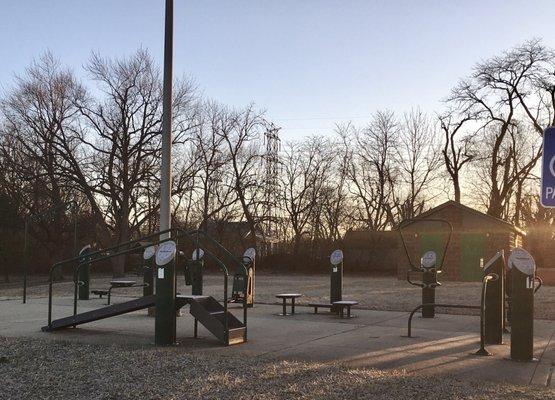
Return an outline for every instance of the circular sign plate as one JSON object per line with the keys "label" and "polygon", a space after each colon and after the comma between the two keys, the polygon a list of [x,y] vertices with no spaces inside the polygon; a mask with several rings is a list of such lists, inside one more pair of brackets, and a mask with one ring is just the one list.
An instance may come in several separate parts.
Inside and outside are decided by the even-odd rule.
{"label": "circular sign plate", "polygon": [[252,261],[253,260],[255,259],[256,255],[256,251],[253,247],[246,249],[246,250],[243,255],[243,257],[248,258]]}
{"label": "circular sign plate", "polygon": [[433,268],[436,265],[437,257],[436,253],[433,251],[428,251],[422,256],[421,261],[421,266],[427,269]]}
{"label": "circular sign plate", "polygon": [[155,255],[156,251],[156,246],[148,246],[150,247],[146,247],[143,253],[143,259],[146,260],[150,259],[151,258]]}
{"label": "circular sign plate", "polygon": [[525,250],[521,248],[514,248],[511,252],[508,261],[508,267],[510,270],[513,266],[523,273],[527,275],[534,275],[535,271],[535,262],[532,256]]}
{"label": "circular sign plate", "polygon": [[342,250],[338,250],[340,249],[333,251],[330,257],[330,261],[332,265],[336,265],[340,264],[343,260],[343,254]]}
{"label": "circular sign plate", "polygon": [[192,254],[192,260],[194,260],[194,261],[202,259],[204,257],[204,253],[203,249],[198,248],[194,250]]}
{"label": "circular sign plate", "polygon": [[89,244],[87,245],[86,245],[80,250],[79,255],[81,255],[88,250],[92,249],[91,248],[91,245]]}
{"label": "circular sign plate", "polygon": [[161,244],[156,252],[156,264],[159,266],[163,266],[167,264],[173,260],[175,256],[176,252],[176,243],[172,241],[168,241]]}

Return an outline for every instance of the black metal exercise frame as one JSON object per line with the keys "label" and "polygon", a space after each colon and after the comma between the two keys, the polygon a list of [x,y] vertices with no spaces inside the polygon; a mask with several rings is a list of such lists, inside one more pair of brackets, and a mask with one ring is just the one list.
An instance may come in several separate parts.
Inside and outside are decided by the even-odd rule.
{"label": "black metal exercise frame", "polygon": [[481,304],[480,306],[466,305],[447,304],[429,303],[421,304],[418,306],[410,313],[408,321],[407,337],[412,338],[412,320],[415,313],[424,306],[431,306],[443,308],[477,309],[480,309],[480,349],[474,354],[481,355],[490,355],[490,353],[485,350],[485,324],[486,302],[485,302],[487,286],[488,282],[497,280],[500,277],[496,274],[492,273],[483,277],[482,281]]}
{"label": "black metal exercise frame", "polygon": [[[199,230],[190,231],[188,232],[178,228],[170,228],[170,229],[158,232],[105,249],[98,250],[87,254],[87,259],[83,261],[83,256],[80,256],[58,262],[52,266],[49,272],[48,326],[51,326],[52,319],[53,273],[56,269],[73,262],[79,261],[79,264],[75,267],[73,276],[74,282],[73,316],[77,314],[78,286],[83,283],[78,281],[79,271],[83,266],[95,263],[142,249],[172,240],[177,240],[184,237],[189,239],[195,245],[199,246],[199,235],[205,238],[225,253],[228,257],[236,262],[247,272],[246,267],[222,245],[204,232]],[[226,266],[219,258],[209,251],[205,249],[205,254],[215,261],[224,274],[224,291],[225,323],[226,341],[228,338],[229,333],[228,324],[227,306],[228,280],[229,274]],[[143,245],[132,247],[128,247],[154,237],[159,237],[167,233],[175,233],[175,236],[162,239]],[[246,296],[244,296],[243,309],[243,322],[245,326],[245,339],[247,335],[247,315]],[[122,247],[126,247],[124,250],[116,251]]]}
{"label": "black metal exercise frame", "polygon": [[[98,250],[91,252],[86,255],[87,259],[83,260],[84,256],[78,256],[55,263],[49,270],[49,292],[48,315],[48,325],[51,326],[53,288],[53,274],[55,270],[71,263],[79,262],[78,266],[74,266],[73,274],[74,288],[74,315],[76,314],[77,304],[77,288],[79,283],[77,278],[77,274],[81,266],[84,265],[91,264],[118,256],[124,255],[130,252],[145,248],[152,245],[152,243],[130,248],[129,246],[142,242],[146,239],[150,239],[167,233],[178,232],[175,228],[171,228],[164,231],[154,233],[138,239],[136,239],[107,248]],[[171,238],[166,238],[168,239],[159,240],[154,244],[157,244],[171,240]],[[117,251],[118,249],[126,246],[126,249],[122,251]]]}
{"label": "black metal exercise frame", "polygon": [[[435,307],[430,303],[435,303],[435,288],[442,285],[437,279],[437,275],[442,272],[447,252],[453,232],[453,226],[449,221],[439,218],[417,218],[405,220],[399,224],[398,229],[402,244],[409,263],[409,267],[406,273],[406,281],[410,284],[421,288],[422,303],[427,305],[422,306],[422,316],[426,318],[433,318],[435,315]],[[439,223],[447,226],[449,230],[447,238],[444,242],[444,246],[440,262],[434,260],[434,265],[424,266],[422,263],[417,267],[411,256],[402,230],[410,224],[423,222],[428,223]],[[411,281],[411,272],[418,272],[422,274],[420,283]]]}
{"label": "black metal exercise frame", "polygon": [[[438,273],[442,272],[444,262],[446,255],[451,239],[453,231],[453,227],[451,223],[445,219],[435,218],[415,218],[409,219],[403,221],[399,224],[398,229],[400,235],[404,250],[410,265],[410,269],[407,273],[407,281],[411,284],[417,286],[423,287],[422,285],[410,281],[409,273],[412,271],[419,272],[423,272],[423,268],[415,266],[408,250],[403,232],[403,228],[413,223],[422,222],[440,222],[446,224],[449,228],[449,234],[444,247],[440,265],[434,270]],[[431,272],[435,269],[430,269]]]}
{"label": "black metal exercise frame", "polygon": [[[222,245],[205,232],[200,230],[193,230],[195,231],[181,232],[182,236],[187,238],[199,249],[200,237],[201,236],[209,241],[220,250],[224,252],[229,258],[233,260],[245,270],[245,276],[248,272],[244,264],[240,261]],[[228,283],[229,273],[227,268],[223,262],[215,255],[207,249],[203,248],[205,256],[209,256],[213,261],[217,263],[219,267],[224,273],[224,311],[225,339],[227,344],[229,339],[228,318]],[[245,339],[247,339],[247,313],[246,292],[244,293],[243,308],[243,323],[245,327]],[[194,326],[195,338],[197,331],[197,321],[195,318],[195,328]]]}
{"label": "black metal exercise frame", "polygon": [[480,306],[462,305],[445,304],[435,303],[423,303],[425,304],[421,304],[414,309],[410,314],[408,322],[408,328],[407,337],[412,338],[412,331],[411,326],[413,315],[420,309],[425,306],[433,306],[441,308],[450,308],[473,309],[480,309]]}

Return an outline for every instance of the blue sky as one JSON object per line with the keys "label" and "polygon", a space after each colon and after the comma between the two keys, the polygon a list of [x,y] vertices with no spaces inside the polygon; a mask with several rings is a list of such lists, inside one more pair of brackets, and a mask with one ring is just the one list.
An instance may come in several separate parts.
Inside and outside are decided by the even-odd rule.
{"label": "blue sky", "polygon": [[[430,112],[441,109],[441,100],[460,77],[468,74],[474,63],[533,37],[543,38],[545,44],[555,47],[555,32],[551,22],[555,14],[555,1],[479,1],[431,0],[427,1],[297,0],[203,0],[175,0],[174,75],[191,75],[206,96],[231,105],[240,106],[253,102],[267,111],[269,117],[282,127],[282,137],[288,139],[315,133],[325,134],[331,132],[335,122],[351,121],[362,125],[376,109],[391,109],[399,112],[418,106]],[[21,71],[47,48],[78,73],[94,49],[107,56],[127,55],[141,46],[149,49],[157,60],[162,60],[164,0],[159,0],[23,0],[0,0],[2,14],[0,56],[0,86],[8,88],[14,74]]]}

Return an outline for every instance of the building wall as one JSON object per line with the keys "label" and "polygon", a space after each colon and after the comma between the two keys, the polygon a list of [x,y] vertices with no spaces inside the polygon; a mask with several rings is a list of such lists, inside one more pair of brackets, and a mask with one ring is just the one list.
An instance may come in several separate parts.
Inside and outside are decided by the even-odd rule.
{"label": "building wall", "polygon": [[[481,260],[484,265],[499,249],[504,249],[506,254],[522,241],[522,237],[505,224],[489,219],[454,206],[446,207],[426,217],[447,219],[453,226],[453,233],[443,265],[443,273],[437,278],[441,281],[477,281],[481,279],[482,273],[480,266]],[[420,263],[420,258],[426,250],[434,250],[438,255],[438,265],[442,255],[444,244],[448,236],[448,227],[438,222],[418,222],[408,226],[404,231],[408,250],[413,263],[418,267]],[[406,279],[406,272],[410,265],[406,255],[403,250],[398,256],[398,279]],[[418,279],[419,273],[413,278]]]}

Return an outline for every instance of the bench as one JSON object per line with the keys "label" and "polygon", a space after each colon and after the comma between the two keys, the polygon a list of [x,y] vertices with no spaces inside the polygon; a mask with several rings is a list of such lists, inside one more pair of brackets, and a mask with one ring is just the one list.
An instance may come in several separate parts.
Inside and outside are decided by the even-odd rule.
{"label": "bench", "polygon": [[102,298],[103,295],[107,295],[109,294],[109,290],[105,289],[94,289],[90,291],[92,294],[97,295],[100,297],[98,298]]}
{"label": "bench", "polygon": [[347,314],[346,318],[350,318],[355,316],[351,316],[351,306],[357,305],[360,304],[356,301],[351,301],[346,300],[342,301],[339,301],[333,302],[333,306],[338,307],[340,310],[340,316],[341,318],[345,318],[344,311],[345,308],[347,308]]}
{"label": "bench", "polygon": [[[295,299],[303,296],[301,295],[303,294],[295,293],[283,293],[281,294],[277,294],[276,297],[282,299],[283,301],[283,313],[277,315],[284,316],[293,315],[295,312]],[[289,298],[291,301],[291,314],[286,313],[286,302]]]}
{"label": "bench", "polygon": [[332,304],[326,303],[309,303],[309,306],[314,308],[314,313],[317,314],[318,314],[318,308],[326,308],[332,310],[330,309],[334,306]]}
{"label": "bench", "polygon": [[114,281],[110,281],[110,287],[107,292],[108,296],[108,300],[107,304],[110,305],[111,303],[111,293],[113,289],[118,288],[140,287],[144,287],[148,285],[149,284],[141,283],[137,284],[136,281],[128,280],[112,280]]}

